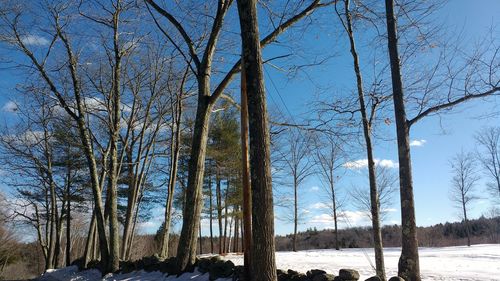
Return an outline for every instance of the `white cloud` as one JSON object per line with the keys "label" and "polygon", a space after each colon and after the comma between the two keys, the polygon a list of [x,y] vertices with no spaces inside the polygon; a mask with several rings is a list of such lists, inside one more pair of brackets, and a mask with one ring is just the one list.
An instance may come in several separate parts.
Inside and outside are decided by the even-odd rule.
{"label": "white cloud", "polygon": [[[361,159],[357,160],[344,163],[343,166],[344,167],[348,169],[354,169],[352,170],[362,169],[366,168],[368,165],[368,159]],[[375,165],[378,166],[388,168],[396,168],[398,167],[398,163],[393,161],[394,160],[386,159],[374,159]]]}
{"label": "white cloud", "polygon": [[49,44],[50,42],[49,40],[41,36],[37,35],[26,35],[22,37],[21,40],[25,45],[40,46],[45,46]]}
{"label": "white cloud", "polygon": [[317,186],[312,186],[310,189],[311,192],[314,192],[319,191],[319,187]]}
{"label": "white cloud", "polygon": [[410,146],[414,146],[419,147],[424,146],[424,145],[427,141],[423,139],[419,140],[413,140],[410,142]]}
{"label": "white cloud", "polygon": [[315,203],[309,206],[310,209],[328,209],[330,208],[327,204],[319,202],[317,203]]}
{"label": "white cloud", "polygon": [[12,101],[8,101],[2,108],[2,111],[7,112],[16,112],[18,110],[18,106],[16,102]]}

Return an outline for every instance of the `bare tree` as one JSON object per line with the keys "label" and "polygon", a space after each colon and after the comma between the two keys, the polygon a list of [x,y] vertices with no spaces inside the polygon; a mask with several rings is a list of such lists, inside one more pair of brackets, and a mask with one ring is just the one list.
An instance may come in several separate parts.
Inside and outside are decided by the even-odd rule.
{"label": "bare tree", "polygon": [[[394,203],[394,195],[397,190],[396,187],[398,179],[397,174],[393,173],[389,168],[381,166],[376,166],[376,176],[378,192],[378,201],[380,213],[380,221],[383,222],[386,218],[390,208]],[[369,195],[369,191],[367,194],[366,188],[358,186],[353,188],[350,193],[354,207],[360,211],[364,212],[370,220],[372,220],[371,209],[371,201]]]}
{"label": "bare tree", "polygon": [[338,237],[338,220],[340,216],[340,205],[338,194],[338,189],[337,184],[340,178],[339,171],[343,164],[344,153],[339,138],[330,134],[323,134],[321,138],[318,136],[315,140],[315,155],[316,165],[318,168],[318,172],[321,177],[322,181],[325,185],[325,189],[327,196],[327,203],[330,208],[334,220],[335,240],[335,247],[338,251],[340,249]]}
{"label": "bare tree", "polygon": [[281,160],[284,166],[283,172],[284,171],[292,177],[285,180],[292,185],[293,191],[293,203],[291,220],[294,224],[294,228],[292,250],[297,252],[297,241],[298,225],[301,215],[299,211],[299,190],[303,182],[314,172],[313,168],[314,160],[313,162],[310,148],[311,142],[311,137],[305,134],[296,128],[290,128],[283,133],[285,133],[286,142],[280,148]]}
{"label": "bare tree", "polygon": [[363,81],[358,54],[356,46],[353,28],[352,17],[349,0],[344,0],[344,16],[340,13],[337,7],[337,1],[335,4],[335,9],[349,38],[350,46],[350,50],[353,60],[353,65],[356,79],[358,98],[364,137],[368,164],[368,168],[370,191],[370,205],[375,255],[376,268],[377,276],[386,281],[386,279],[380,221],[380,207],[378,190],[377,185],[375,161],[374,162],[372,139],[372,124],[377,104],[371,108],[371,114],[366,110],[365,97]]}
{"label": "bare tree", "polygon": [[[388,49],[391,71],[394,108],[398,147],[400,183],[400,190],[402,225],[402,251],[398,267],[398,275],[409,281],[421,281],[419,264],[417,232],[415,216],[415,210],[409,139],[410,127],[423,118],[432,115],[448,110],[461,103],[476,99],[497,95],[500,91],[500,79],[498,70],[500,66],[498,53],[500,49],[494,39],[486,44],[485,48],[474,51],[472,55],[463,57],[463,53],[458,52],[456,48],[452,49],[452,56],[439,61],[436,65],[421,82],[423,86],[418,89],[422,92],[420,97],[412,96],[412,100],[416,100],[416,111],[413,118],[407,118],[407,110],[405,92],[401,70],[401,60],[399,53],[397,27],[397,17],[394,11],[394,0],[385,0]],[[444,65],[444,76],[437,75],[440,65]],[[403,11],[403,15],[408,18],[408,14]],[[457,67],[457,61],[461,62]]]}
{"label": "bare tree", "polygon": [[488,189],[492,196],[493,202],[500,203],[500,127],[487,127],[489,128],[484,128],[477,133],[475,137],[478,144],[482,151],[478,152],[478,157],[481,163],[485,170],[486,175],[491,179],[487,184]]}
{"label": "bare tree", "polygon": [[478,198],[475,194],[476,185],[480,178],[477,172],[475,159],[473,153],[466,153],[462,151],[454,156],[450,161],[453,177],[451,181],[450,199],[461,213],[466,229],[467,241],[467,245],[471,247],[470,234],[470,228],[467,213],[470,208],[471,203]]}

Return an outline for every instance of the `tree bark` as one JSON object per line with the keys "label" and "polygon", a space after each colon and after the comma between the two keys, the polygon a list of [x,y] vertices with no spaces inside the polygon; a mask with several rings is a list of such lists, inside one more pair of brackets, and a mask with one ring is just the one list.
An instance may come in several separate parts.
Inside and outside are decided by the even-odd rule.
{"label": "tree bark", "polygon": [[160,255],[163,259],[164,258],[168,257],[169,247],[170,234],[170,230],[172,215],[172,210],[175,188],[177,180],[177,174],[180,151],[181,143],[181,124],[183,109],[182,98],[181,94],[177,99],[175,119],[172,130],[172,142],[170,148],[171,159],[170,166],[169,176],[168,191],[166,202],[165,218],[164,229],[161,246]]}
{"label": "tree bark", "polygon": [[252,280],[259,281],[277,281],[275,257],[274,224],[273,195],[271,175],[270,142],[262,60],[258,26],[256,0],[237,0],[240,22],[244,62],[243,66],[245,74],[248,98],[249,124],[250,148],[250,164],[252,195],[252,200],[260,203],[252,205],[252,235],[253,239],[252,252]]}
{"label": "tree bark", "polygon": [[398,275],[408,281],[421,281],[420,275],[417,234],[415,215],[411,162],[409,139],[409,128],[405,109],[403,88],[398,50],[397,28],[397,24],[394,12],[394,0],[385,0],[388,38],[388,47],[390,59],[394,106],[397,133],[400,187],[401,212],[402,222],[402,251],[398,265]]}
{"label": "tree bark", "polygon": [[184,209],[183,223],[179,240],[177,251],[178,270],[182,271],[191,266],[195,263],[196,255],[197,232],[200,222],[202,207],[202,188],[205,165],[206,150],[208,137],[209,119],[211,110],[213,106],[209,101],[210,86],[204,74],[203,77],[198,77],[199,83],[199,95],[203,95],[199,99],[197,108],[189,162],[188,167],[188,182],[186,190],[186,202]]}
{"label": "tree bark", "polygon": [[[243,226],[242,237],[243,244],[242,246],[244,254],[244,276],[245,280],[250,280],[251,276],[250,272],[251,266],[252,228],[251,230],[252,218],[252,204],[250,180],[250,175],[248,157],[248,111],[247,96],[246,81],[244,69],[241,70],[241,108],[240,112],[241,116],[241,136],[242,158],[242,178],[243,200],[243,221],[242,228]],[[242,61],[244,64],[243,56],[242,54]]]}

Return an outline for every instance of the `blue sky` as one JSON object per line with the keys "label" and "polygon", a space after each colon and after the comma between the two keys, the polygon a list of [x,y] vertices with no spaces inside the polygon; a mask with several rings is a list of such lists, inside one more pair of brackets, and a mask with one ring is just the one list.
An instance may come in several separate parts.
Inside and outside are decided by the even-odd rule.
{"label": "blue sky", "polygon": [[[421,145],[412,147],[413,172],[417,217],[417,225],[429,225],[447,221],[455,221],[459,219],[458,213],[452,206],[448,195],[451,176],[448,160],[461,149],[474,151],[475,145],[473,138],[474,133],[483,126],[499,125],[500,117],[480,118],[494,109],[494,105],[500,103],[496,100],[491,99],[486,103],[480,101],[461,106],[451,113],[438,117],[429,117],[416,124],[411,130],[411,140],[419,140]],[[311,35],[304,35],[303,44],[317,50],[332,52],[333,57],[319,67],[307,68],[308,75],[314,77],[313,83],[304,75],[299,74],[294,80],[289,80],[285,73],[270,65],[266,66],[266,80],[269,108],[273,111],[280,111],[296,120],[301,120],[310,108],[310,103],[319,92],[325,93],[354,88],[354,80],[351,65],[351,58],[346,45],[329,26],[323,26]],[[487,33],[491,26],[500,27],[500,0],[451,0],[436,16],[442,20],[448,30],[461,30],[466,44],[470,44]],[[320,181],[313,174],[301,187],[301,208],[307,213],[300,227],[301,231],[311,227],[328,228],[332,226],[328,213],[321,204],[324,196]],[[8,110],[9,101],[16,100],[14,89],[17,77],[11,71],[0,68],[0,96],[1,120],[8,120],[13,116]],[[394,139],[393,124],[384,128],[388,141],[376,141],[375,157],[397,163],[396,143]],[[366,184],[365,174],[359,170],[346,171],[338,185],[340,194],[346,194],[348,189],[355,185]],[[350,225],[369,225],[368,221],[347,203],[345,209],[350,218]],[[471,217],[477,217],[486,212],[491,205],[485,197],[473,207]],[[398,197],[397,193],[386,223],[400,223]],[[146,232],[154,232],[162,221],[162,207],[156,209],[158,217],[143,225]],[[292,224],[276,219],[276,233],[281,234],[290,233],[293,229]],[[266,58],[295,51],[275,47],[264,52]],[[322,24],[337,20],[332,10],[323,11]],[[283,217],[286,210],[277,208],[276,213],[277,217]],[[483,190],[484,182],[478,185],[478,190]],[[276,187],[285,190],[290,187]],[[205,223],[204,233],[208,233]],[[367,158],[360,154],[359,159]],[[274,66],[280,65],[278,60]],[[318,83],[322,88],[318,90]],[[398,168],[393,168],[396,173]]]}
{"label": "blue sky", "polygon": [[[493,112],[499,101],[498,97],[487,102],[481,101],[471,102],[439,117],[429,117],[412,126],[411,141],[420,141],[421,145],[412,146],[412,159],[417,225],[423,226],[459,220],[459,214],[449,201],[449,191],[451,177],[449,159],[461,150],[475,151],[474,133],[482,127],[500,125],[500,116],[484,118],[485,113]],[[436,16],[445,22],[447,28],[453,32],[460,31],[467,46],[488,33],[490,27],[500,25],[500,1],[492,0],[471,1],[463,0],[451,0]],[[322,201],[322,191],[321,184],[315,176],[311,176],[303,186],[302,207],[308,211],[300,230],[304,230],[309,227],[323,228],[332,226],[328,211],[319,207],[317,203]],[[347,87],[355,81],[352,72],[348,48],[344,46],[344,50],[338,50],[338,55],[330,65],[333,70],[314,73],[324,79],[330,80],[331,84]],[[306,111],[308,103],[303,92],[314,92],[313,86],[300,82],[301,86],[291,82],[278,90],[281,94],[286,93],[287,108],[293,113]],[[397,164],[396,140],[390,141],[376,141],[375,158],[390,160]],[[359,171],[348,171],[338,186],[341,193],[345,193],[352,185],[368,184],[364,178],[367,174]],[[478,193],[483,196],[472,208],[470,217],[477,217],[486,212],[491,206],[489,200],[484,195],[484,180],[477,187]],[[351,206],[347,205],[345,208],[350,218],[350,225],[370,225],[369,221],[362,216]],[[396,193],[394,205],[390,209],[386,224],[400,223],[399,194]],[[293,232],[293,226],[277,220],[276,232],[281,234]],[[332,40],[317,40],[322,44],[335,46],[337,42],[333,37],[327,38]],[[284,107],[280,102],[272,102],[280,98],[269,98],[270,107]],[[277,95],[267,80],[268,95]],[[390,128],[388,134],[394,136],[394,128]],[[275,81],[280,79],[279,74],[271,78]],[[278,216],[285,210],[278,210]],[[286,85],[286,82],[277,84]],[[398,168],[393,168],[396,173]],[[366,158],[360,155],[360,159]],[[343,222],[342,227],[347,226]]]}

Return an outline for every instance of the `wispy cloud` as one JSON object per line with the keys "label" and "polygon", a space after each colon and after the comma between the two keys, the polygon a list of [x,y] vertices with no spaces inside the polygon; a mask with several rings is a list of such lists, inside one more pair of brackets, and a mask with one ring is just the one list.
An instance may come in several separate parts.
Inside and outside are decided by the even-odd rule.
{"label": "wispy cloud", "polygon": [[410,146],[412,146],[419,147],[424,146],[427,141],[423,139],[419,140],[413,140],[410,142]]}
{"label": "wispy cloud", "polygon": [[7,104],[6,102],[2,108],[2,111],[7,112],[16,112],[18,110],[18,106],[16,102],[12,101],[8,101]]}
{"label": "wispy cloud", "polygon": [[[352,161],[344,163],[343,166],[344,167],[348,169],[350,169],[357,170],[366,168],[368,165],[368,159],[360,159],[358,160]],[[374,159],[375,165],[380,167],[391,168],[396,168],[398,167],[398,163],[392,160],[388,159]]]}
{"label": "wispy cloud", "polygon": [[319,187],[317,186],[312,186],[310,189],[311,192],[314,192],[319,191]]}
{"label": "wispy cloud", "polygon": [[49,44],[50,42],[49,40],[41,36],[37,35],[26,35],[22,37],[21,40],[25,45],[40,46],[45,46]]}
{"label": "wispy cloud", "polygon": [[319,203],[315,203],[309,206],[309,209],[329,209],[329,206],[328,205],[324,203],[318,202]]}

